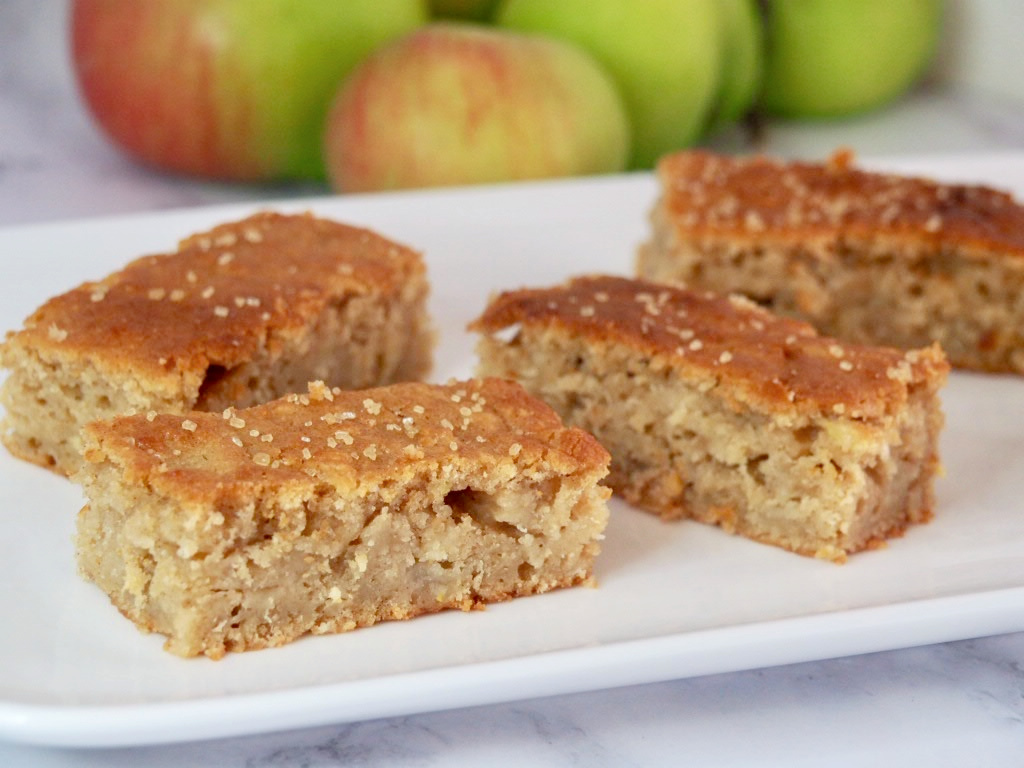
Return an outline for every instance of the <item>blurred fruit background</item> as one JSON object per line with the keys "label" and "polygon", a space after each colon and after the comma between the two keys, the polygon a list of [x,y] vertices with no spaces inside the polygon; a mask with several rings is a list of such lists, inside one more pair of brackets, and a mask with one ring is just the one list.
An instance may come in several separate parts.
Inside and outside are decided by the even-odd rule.
{"label": "blurred fruit background", "polygon": [[[841,143],[874,154],[965,150],[976,132],[994,133],[987,147],[1019,146],[1015,105],[1024,100],[1024,66],[1014,52],[1024,40],[1024,5],[1017,0],[588,0],[70,0],[6,0],[0,6],[0,107],[8,103],[0,163],[20,171],[24,199],[69,198],[71,181],[49,186],[39,169],[63,167],[86,187],[91,169],[109,175],[123,207],[141,205],[126,188],[126,174],[178,199],[204,201],[498,181],[648,169],[663,152],[697,145],[728,152],[762,151],[819,159]],[[99,197],[76,195],[78,210],[100,209]],[[488,44],[469,46],[455,27]]]}
{"label": "blurred fruit background", "polygon": [[74,0],[71,21],[71,41],[75,73],[83,97],[101,127],[115,144],[140,160],[173,171],[227,179],[304,178],[323,176],[321,140],[328,105],[340,82],[377,47],[426,23],[429,16],[419,0],[318,0],[297,4],[283,0]]}
{"label": "blurred fruit background", "polygon": [[579,175],[651,168],[660,156],[740,127],[755,144],[757,127],[769,120],[833,120],[884,108],[917,84],[933,61],[943,26],[943,0],[368,0],[73,0],[71,18],[72,61],[80,92],[99,127],[116,146],[143,163],[169,171],[224,180],[327,179],[336,191],[369,191]]}

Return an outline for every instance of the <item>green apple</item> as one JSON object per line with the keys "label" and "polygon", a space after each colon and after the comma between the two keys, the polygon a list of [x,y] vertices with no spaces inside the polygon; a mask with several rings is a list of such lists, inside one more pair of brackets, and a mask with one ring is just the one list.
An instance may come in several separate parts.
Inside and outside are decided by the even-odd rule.
{"label": "green apple", "polygon": [[661,154],[696,142],[706,126],[718,88],[721,64],[721,40],[718,0],[505,0],[496,13],[496,22],[505,28],[549,34],[582,45],[609,70],[619,85],[628,108],[634,133],[632,167],[649,168]]}
{"label": "green apple", "polygon": [[790,117],[833,117],[862,112],[889,102],[906,91],[925,70],[935,50],[941,24],[942,0],[769,0],[766,16],[767,57],[762,103],[768,113]]}
{"label": "green apple", "polygon": [[759,94],[763,74],[764,42],[763,26],[757,0],[719,0],[719,9],[722,52],[720,85],[712,111],[710,131],[718,130],[744,117],[754,105]]}
{"label": "green apple", "polygon": [[584,51],[568,43],[542,37],[518,34],[467,23],[438,22],[424,27],[370,55],[345,81],[330,111],[325,136],[325,154],[331,183],[338,191],[363,191],[467,184],[610,172],[624,169],[629,149],[629,126],[622,100],[609,75]]}
{"label": "green apple", "polygon": [[428,21],[424,0],[258,0],[75,0],[72,11],[73,64],[81,92],[97,123],[115,143],[135,157],[158,167],[185,173],[229,179],[324,178],[321,142],[324,119],[331,99],[343,77],[374,48]]}
{"label": "green apple", "polygon": [[498,0],[429,0],[429,6],[432,16],[436,18],[475,21],[486,21],[490,19]]}

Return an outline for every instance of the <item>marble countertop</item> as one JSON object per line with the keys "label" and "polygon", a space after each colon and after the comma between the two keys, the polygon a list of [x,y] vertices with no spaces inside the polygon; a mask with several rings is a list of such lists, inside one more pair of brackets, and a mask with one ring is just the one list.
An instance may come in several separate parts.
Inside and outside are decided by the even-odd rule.
{"label": "marble countertop", "polygon": [[[45,749],[0,742],[0,766],[331,766],[450,766],[454,765],[611,766],[699,765],[703,766],[1024,765],[1024,632],[883,653],[490,706],[212,742],[114,750]],[[173,178],[136,166],[113,150],[94,129],[75,92],[66,56],[64,3],[8,0],[0,7],[0,226],[231,202],[258,201],[327,193],[319,186],[239,186]],[[944,87],[933,83],[886,111],[851,121],[812,125],[769,124],[761,149],[789,156],[819,157],[844,144],[867,156],[1024,151],[1024,99],[978,89]],[[719,137],[720,148],[744,149],[741,135]]]}

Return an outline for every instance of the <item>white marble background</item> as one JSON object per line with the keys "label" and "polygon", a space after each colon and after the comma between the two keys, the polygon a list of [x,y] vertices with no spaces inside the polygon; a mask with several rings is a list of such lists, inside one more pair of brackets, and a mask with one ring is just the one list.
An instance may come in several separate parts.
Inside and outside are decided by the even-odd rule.
{"label": "white marble background", "polygon": [[[116,750],[44,749],[0,742],[0,766],[523,766],[952,766],[1024,766],[1024,633],[884,653],[584,694],[214,742]],[[75,93],[66,54],[66,4],[57,0],[0,0],[0,225],[322,193],[320,187],[236,186],[172,178],[135,166],[111,149],[93,128]],[[842,123],[770,126],[763,149],[786,155],[820,157],[841,143],[872,155],[1024,151],[1024,4],[1016,0],[953,0],[951,31],[935,76],[919,92],[883,113]],[[736,148],[741,140],[735,135],[717,140],[720,147]]]}

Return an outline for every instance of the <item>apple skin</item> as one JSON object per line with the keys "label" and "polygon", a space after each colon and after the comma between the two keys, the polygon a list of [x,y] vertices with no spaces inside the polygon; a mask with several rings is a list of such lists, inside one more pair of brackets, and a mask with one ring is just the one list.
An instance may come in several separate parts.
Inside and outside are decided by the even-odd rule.
{"label": "apple skin", "polygon": [[719,0],[719,7],[722,41],[721,73],[718,93],[713,108],[708,132],[712,133],[738,121],[752,109],[760,92],[764,66],[764,32],[757,0]]}
{"label": "apple skin", "polygon": [[336,190],[345,192],[459,185],[614,172],[624,169],[629,150],[629,127],[622,100],[609,75],[585,52],[565,42],[463,23],[437,21],[369,55],[341,87],[328,116],[325,145],[329,179]]}
{"label": "apple skin", "polygon": [[432,17],[439,19],[474,21],[484,22],[491,19],[498,0],[429,0],[428,4],[431,12]]}
{"label": "apple skin", "polygon": [[71,16],[72,58],[80,92],[99,126],[115,144],[145,163],[175,172],[231,180],[256,180],[325,177],[321,145],[324,118],[337,85],[350,70],[375,47],[428,21],[424,0],[308,0],[299,6],[289,0],[75,0]]}
{"label": "apple skin", "polygon": [[793,118],[835,117],[863,112],[890,102],[906,91],[921,75],[932,58],[941,29],[942,0],[772,0],[766,10],[766,43],[767,55],[762,105],[769,114]]}
{"label": "apple skin", "polygon": [[635,168],[650,168],[662,154],[693,143],[702,135],[718,90],[721,62],[721,39],[717,0],[513,0],[504,0],[496,12],[496,23],[504,28],[546,34],[575,42],[587,50],[607,68],[621,88],[631,119],[634,137],[631,165]]}

